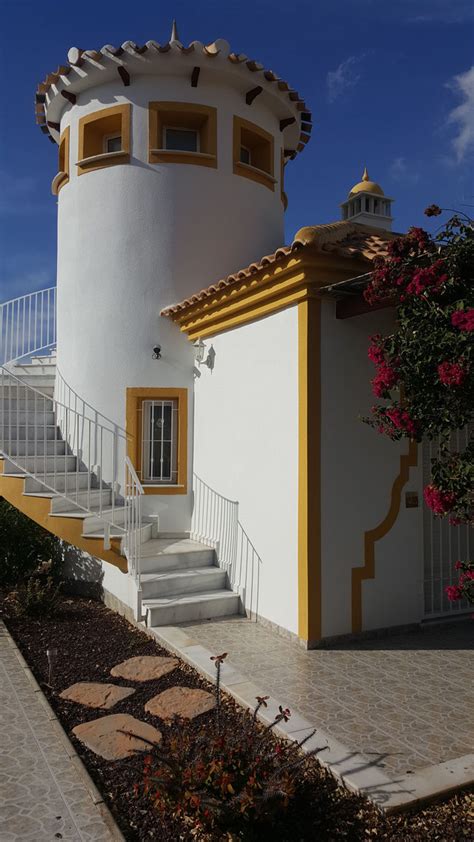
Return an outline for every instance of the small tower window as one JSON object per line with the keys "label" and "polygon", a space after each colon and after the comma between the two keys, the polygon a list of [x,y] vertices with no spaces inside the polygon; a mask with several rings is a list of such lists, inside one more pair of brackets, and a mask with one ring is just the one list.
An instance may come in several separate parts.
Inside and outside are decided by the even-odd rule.
{"label": "small tower window", "polygon": [[128,163],[130,150],[130,118],[131,108],[129,104],[114,106],[90,113],[79,120],[79,159],[77,163],[79,175],[94,170],[118,164]]}
{"label": "small tower window", "polygon": [[365,211],[368,212],[369,212],[369,198],[367,197],[365,197]]}
{"label": "small tower window", "polygon": [[169,150],[192,152],[200,152],[199,133],[196,129],[177,128],[165,126],[163,132],[163,145],[164,149]]}
{"label": "small tower window", "polygon": [[249,165],[251,165],[251,151],[248,147],[244,146],[240,146],[240,162]]}
{"label": "small tower window", "polygon": [[374,213],[378,213],[379,211],[379,200],[375,199],[374,202]]}
{"label": "small tower window", "polygon": [[217,112],[215,108],[198,104],[164,101],[164,102],[149,102],[149,162],[154,164],[159,163],[182,163],[217,168]]}
{"label": "small tower window", "polygon": [[274,177],[274,141],[273,136],[258,126],[242,118],[234,116],[233,158],[234,166],[233,170],[235,174],[245,177],[263,184],[273,191],[276,181]]}
{"label": "small tower window", "polygon": [[104,139],[104,153],[110,153],[117,152],[122,150],[122,140],[121,135],[113,135],[111,136],[106,136]]}
{"label": "small tower window", "polygon": [[68,125],[61,135],[59,144],[58,163],[58,172],[54,178],[51,187],[53,195],[58,195],[61,188],[67,184],[69,180],[69,153],[70,129]]}

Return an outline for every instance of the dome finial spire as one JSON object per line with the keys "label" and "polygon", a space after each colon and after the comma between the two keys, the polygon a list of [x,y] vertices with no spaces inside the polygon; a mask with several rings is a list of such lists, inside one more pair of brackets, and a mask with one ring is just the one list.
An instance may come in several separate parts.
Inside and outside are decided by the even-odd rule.
{"label": "dome finial spire", "polygon": [[368,171],[366,166],[365,165],[362,177],[362,181],[370,181]]}
{"label": "dome finial spire", "polygon": [[172,24],[172,29],[171,33],[170,42],[177,41],[179,41],[179,39],[176,20],[174,18]]}

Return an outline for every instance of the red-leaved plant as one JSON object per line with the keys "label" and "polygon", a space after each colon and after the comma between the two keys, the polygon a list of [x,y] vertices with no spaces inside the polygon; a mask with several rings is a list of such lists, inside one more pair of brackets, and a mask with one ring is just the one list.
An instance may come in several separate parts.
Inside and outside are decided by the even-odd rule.
{"label": "red-leaved plant", "polygon": [[[271,731],[282,721],[287,722],[291,715],[288,709],[280,707],[272,722],[264,726],[257,722],[259,711],[267,706],[268,696],[257,697],[254,711],[236,727],[235,721],[222,717],[222,702],[220,686],[216,686],[217,705],[214,714],[208,713],[197,733],[185,720],[176,719],[170,724],[161,726],[162,739],[159,745],[150,745],[150,752],[145,756],[143,789],[158,812],[164,814],[171,812],[174,816],[181,817],[199,838],[207,838],[206,833],[216,831],[226,833],[222,838],[235,838],[229,834],[235,831],[240,839],[247,822],[258,822],[270,829],[272,817],[287,808],[304,776],[304,767],[309,758],[324,750],[327,745],[304,753],[300,750],[314,735],[314,730],[298,743],[277,740]],[[213,657],[218,673],[226,655]]]}

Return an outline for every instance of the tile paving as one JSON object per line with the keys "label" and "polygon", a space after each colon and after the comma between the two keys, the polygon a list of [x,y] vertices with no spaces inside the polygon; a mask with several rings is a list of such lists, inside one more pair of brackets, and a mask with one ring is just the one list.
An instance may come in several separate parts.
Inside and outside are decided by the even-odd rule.
{"label": "tile paving", "polygon": [[66,750],[66,745],[60,737],[51,714],[41,702],[41,694],[26,673],[17,651],[3,625],[0,622],[0,841],[5,842],[53,842],[58,838],[71,842],[111,842],[119,837],[113,833],[93,800],[82,776],[76,766],[78,760]]}
{"label": "tile paving", "polygon": [[197,642],[216,653],[227,651],[232,664],[248,678],[288,707],[296,709],[323,731],[355,752],[362,754],[390,777],[412,772],[474,752],[474,733],[470,724],[474,707],[473,661],[474,623],[441,624],[418,631],[309,651],[303,650],[297,643],[245,618],[234,618],[185,624],[185,630]]}

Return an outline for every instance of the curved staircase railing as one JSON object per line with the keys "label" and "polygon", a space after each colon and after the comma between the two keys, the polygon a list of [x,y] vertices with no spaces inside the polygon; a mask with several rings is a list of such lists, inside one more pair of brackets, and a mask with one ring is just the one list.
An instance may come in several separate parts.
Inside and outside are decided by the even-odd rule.
{"label": "curved staircase railing", "polygon": [[248,616],[255,618],[258,614],[259,590],[261,558],[239,520],[239,503],[220,494],[203,481],[198,475],[193,474],[194,504],[190,537],[214,547],[219,565],[226,571],[232,589],[238,591]]}
{"label": "curved staircase railing", "polygon": [[56,286],[45,289],[10,300],[0,305],[0,365],[13,362],[36,353],[49,349],[56,344]]}
{"label": "curved staircase railing", "polygon": [[142,533],[141,497],[143,489],[126,452],[127,433],[123,429],[97,411],[72,390],[59,372],[55,396],[49,396],[15,374],[10,365],[56,345],[56,289],[52,287],[0,304],[0,455],[24,477],[26,493],[52,495],[52,514],[64,513],[90,518],[87,529],[103,536],[104,549],[110,549],[112,537],[119,538],[131,572],[140,590],[140,549]]}

